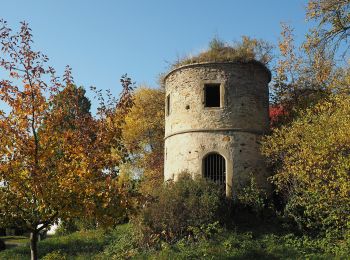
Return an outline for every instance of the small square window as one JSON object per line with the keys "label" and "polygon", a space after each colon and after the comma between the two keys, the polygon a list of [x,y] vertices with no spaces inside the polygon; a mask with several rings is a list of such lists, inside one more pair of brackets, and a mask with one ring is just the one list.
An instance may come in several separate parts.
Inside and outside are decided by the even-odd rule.
{"label": "small square window", "polygon": [[220,84],[205,84],[204,87],[204,93],[205,107],[220,107],[221,103],[220,86]]}

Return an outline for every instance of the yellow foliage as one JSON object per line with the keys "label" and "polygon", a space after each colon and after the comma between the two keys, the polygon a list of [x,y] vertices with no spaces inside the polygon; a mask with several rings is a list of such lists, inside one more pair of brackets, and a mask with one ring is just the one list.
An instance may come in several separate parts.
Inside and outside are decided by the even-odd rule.
{"label": "yellow foliage", "polygon": [[164,145],[164,101],[165,95],[163,89],[154,89],[146,87],[139,87],[134,94],[134,105],[126,116],[122,131],[123,138],[126,148],[130,151],[132,159],[131,165],[129,167],[130,171],[141,173],[143,177],[142,187],[146,193],[156,187],[163,182],[163,167]]}
{"label": "yellow foliage", "polygon": [[[310,20],[316,21],[318,24],[312,32],[312,35],[316,35],[318,36],[316,41],[313,41],[313,48],[330,48],[336,50],[340,45],[342,41],[346,42],[348,38],[349,34],[350,22],[350,17],[349,13],[350,9],[349,0],[308,0],[307,11],[306,17]],[[349,49],[345,48],[345,52]]]}
{"label": "yellow foliage", "polygon": [[263,152],[278,169],[272,180],[277,187],[279,192],[285,195],[288,201],[287,207],[290,214],[308,228],[321,227],[325,228],[334,227],[340,228],[346,226],[347,221],[350,221],[349,215],[343,212],[350,212],[350,136],[349,132],[350,126],[350,97],[346,95],[331,95],[330,97],[305,112],[289,126],[285,126],[279,129],[275,129],[273,134],[265,139],[263,145]]}

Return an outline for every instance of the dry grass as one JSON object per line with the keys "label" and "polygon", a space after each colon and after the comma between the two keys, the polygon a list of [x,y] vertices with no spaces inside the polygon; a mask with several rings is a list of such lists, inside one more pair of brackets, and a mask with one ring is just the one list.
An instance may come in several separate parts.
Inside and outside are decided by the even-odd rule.
{"label": "dry grass", "polygon": [[245,63],[250,62],[258,62],[267,65],[271,61],[272,57],[271,53],[272,51],[272,46],[268,43],[262,40],[253,39],[244,36],[241,41],[233,44],[229,44],[221,41],[217,39],[214,39],[210,42],[208,50],[200,53],[194,56],[188,56],[184,58],[180,59],[172,65],[172,69],[185,65],[189,64],[205,62],[241,62]]}

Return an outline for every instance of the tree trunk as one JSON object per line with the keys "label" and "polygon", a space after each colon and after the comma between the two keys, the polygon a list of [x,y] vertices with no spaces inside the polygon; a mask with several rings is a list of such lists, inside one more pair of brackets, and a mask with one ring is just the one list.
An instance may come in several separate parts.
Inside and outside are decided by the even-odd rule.
{"label": "tree trunk", "polygon": [[32,233],[31,231],[30,238],[30,242],[31,256],[31,260],[38,260],[38,252],[37,248],[38,236],[38,231],[33,231]]}

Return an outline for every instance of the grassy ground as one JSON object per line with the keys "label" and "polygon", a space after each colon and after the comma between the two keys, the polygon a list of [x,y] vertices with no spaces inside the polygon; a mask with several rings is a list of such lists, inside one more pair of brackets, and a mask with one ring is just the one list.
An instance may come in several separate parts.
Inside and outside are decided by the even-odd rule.
{"label": "grassy ground", "polygon": [[[103,247],[106,243],[105,239],[104,232],[99,230],[95,230],[91,231],[82,231],[74,233],[70,235],[58,237],[51,237],[39,242],[38,251],[39,249],[39,257],[40,259],[46,255],[53,252],[57,253],[59,251],[62,255],[66,255],[70,259],[94,259],[94,255],[98,254],[99,252],[103,250]],[[0,259],[17,260],[30,259],[29,245],[27,246],[23,246],[10,249],[0,252]]]}
{"label": "grassy ground", "polygon": [[[350,254],[350,239],[345,241],[330,241],[326,239],[311,239],[307,237],[299,237],[292,234],[281,233],[273,231],[273,227],[264,227],[259,230],[250,231],[244,230],[224,230],[210,239],[200,239],[197,241],[192,241],[184,239],[173,245],[162,243],[159,244],[159,248],[155,249],[138,248],[136,238],[133,236],[131,226],[127,224],[119,226],[114,230],[107,233],[101,230],[81,231],[65,236],[49,238],[39,243],[39,257],[46,259],[131,259],[229,259],[347,259]],[[29,248],[24,246],[6,250],[0,253],[0,259],[29,259]]]}
{"label": "grassy ground", "polygon": [[6,248],[12,248],[18,246],[24,246],[29,244],[29,238],[24,236],[0,236],[0,239],[4,241],[6,245]]}

